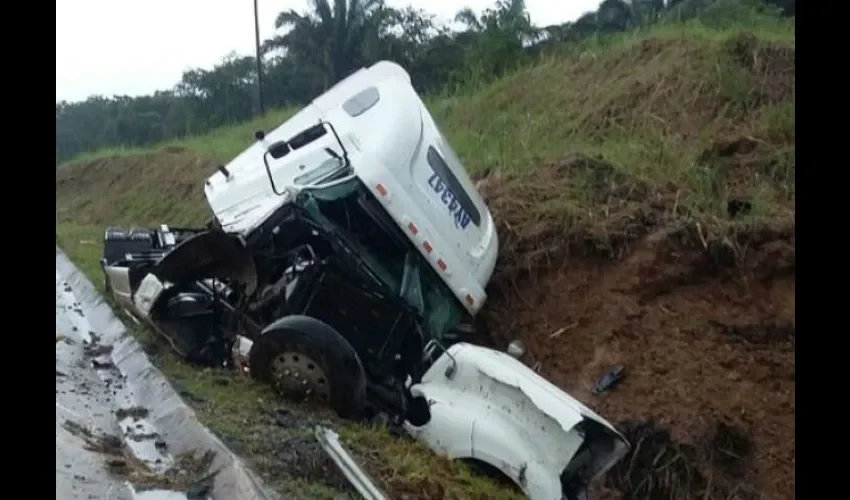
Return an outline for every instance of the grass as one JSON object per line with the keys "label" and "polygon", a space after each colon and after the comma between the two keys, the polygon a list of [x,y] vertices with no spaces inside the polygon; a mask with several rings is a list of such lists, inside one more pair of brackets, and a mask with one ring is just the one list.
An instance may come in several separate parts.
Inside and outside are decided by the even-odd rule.
{"label": "grass", "polygon": [[[795,195],[794,24],[770,18],[746,19],[735,25],[667,24],[647,32],[592,39],[486,86],[470,87],[459,93],[425,99],[428,106],[469,170],[505,182],[490,201],[503,241],[502,255],[540,248],[563,239],[611,239],[628,224],[650,219],[673,225],[701,222],[703,228],[715,228],[707,237],[722,238],[736,224],[761,224],[793,215]],[[290,109],[274,111],[259,120],[143,150],[94,151],[57,170],[57,242],[87,275],[99,281],[99,243],[105,225],[200,224],[208,217],[201,190],[203,179],[251,143],[255,129],[267,130],[293,113]],[[431,453],[422,446],[401,441],[377,429],[336,422],[345,441],[378,477],[383,486],[399,491],[415,491],[419,498],[510,498],[512,494]],[[220,435],[255,446],[244,425],[275,400],[268,390],[245,379],[219,385],[220,374],[201,372],[164,353],[158,358],[166,375],[210,403],[198,412],[202,421]],[[563,156],[579,154],[596,162],[581,168],[568,164],[568,175],[552,177],[540,165],[558,169]],[[287,479],[276,486],[286,491],[315,487],[314,498],[333,497],[334,492],[304,480]],[[750,213],[733,218],[727,211],[729,200],[748,199]]]}
{"label": "grass", "polygon": [[[312,439],[312,424],[330,425],[339,432],[343,443],[358,457],[361,464],[394,499],[400,492],[441,491],[440,498],[521,499],[513,490],[506,490],[484,477],[472,474],[464,464],[438,457],[423,444],[393,437],[383,429],[337,419],[334,415],[320,409],[289,406],[298,415],[307,414],[309,422],[285,429],[266,423],[267,417],[283,404],[270,387],[224,369],[200,369],[184,362],[157,342],[151,332],[128,322],[128,327],[172,383],[195,408],[200,421],[249,461],[261,473],[268,484],[280,493],[296,498],[334,500],[341,492],[320,482],[291,477],[281,470],[281,462],[273,458],[276,449],[285,448],[289,440]],[[296,459],[298,467],[311,468],[312,457]]]}
{"label": "grass", "polygon": [[139,148],[123,147],[107,148],[78,155],[65,164],[75,164],[95,161],[101,159],[142,155],[157,150],[180,149],[188,149],[202,154],[220,162],[226,162],[242,151],[253,138],[254,134],[257,130],[268,131],[283,122],[295,113],[298,109],[287,108],[270,110],[262,117],[243,123],[219,128],[204,134],[185,138],[166,141],[151,148]]}

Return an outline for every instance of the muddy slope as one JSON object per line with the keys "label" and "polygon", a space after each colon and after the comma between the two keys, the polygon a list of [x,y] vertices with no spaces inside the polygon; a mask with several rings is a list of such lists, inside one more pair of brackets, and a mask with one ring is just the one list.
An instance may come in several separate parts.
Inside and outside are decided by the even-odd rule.
{"label": "muddy slope", "polygon": [[[612,498],[637,499],[742,498],[794,498],[795,333],[795,230],[793,217],[762,223],[701,223],[672,217],[661,199],[644,191],[639,199],[623,193],[623,204],[613,203],[604,238],[595,228],[584,226],[562,235],[550,225],[510,227],[511,215],[503,212],[503,228],[509,242],[490,290],[491,298],[481,321],[497,345],[519,335],[528,347],[527,364],[619,425],[632,441],[636,451],[610,475],[609,485],[615,493]],[[591,393],[598,378],[615,366],[625,367],[625,377],[616,387],[598,396]],[[491,189],[502,196],[519,191],[521,180]],[[505,208],[505,198],[491,202],[495,212]],[[557,175],[549,165],[546,175]]]}
{"label": "muddy slope", "polygon": [[[639,131],[650,127],[639,118],[665,112],[660,121],[675,125],[666,132],[667,146],[674,138],[684,144],[668,175],[652,167],[663,161],[666,146],[659,149],[656,162],[639,163],[637,156],[610,149],[580,148],[523,173],[496,169],[479,180],[479,189],[492,210],[501,241],[500,255],[481,320],[482,329],[500,347],[513,337],[522,337],[528,348],[526,363],[618,425],[633,443],[633,452],[607,476],[605,498],[644,500],[794,498],[795,431],[795,228],[794,45],[761,43],[748,34],[725,42],[714,61],[742,83],[740,95],[732,93],[722,75],[715,81],[701,65],[712,60],[676,57],[664,44],[648,42],[634,46],[655,58],[668,54],[660,67],[670,79],[698,66],[701,77],[688,80],[693,87],[661,84],[666,80],[652,77],[621,88],[627,106],[587,114],[592,117],[618,116]],[[639,77],[642,58],[632,50],[612,71],[610,79]],[[624,368],[624,378],[614,387],[596,396],[592,391],[598,379],[615,366]],[[670,73],[673,62],[681,65],[675,75]],[[656,86],[652,93],[640,85]]]}

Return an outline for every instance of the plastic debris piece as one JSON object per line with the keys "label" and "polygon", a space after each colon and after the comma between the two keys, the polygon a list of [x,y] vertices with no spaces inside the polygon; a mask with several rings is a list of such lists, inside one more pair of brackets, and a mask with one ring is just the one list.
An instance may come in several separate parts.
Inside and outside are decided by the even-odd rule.
{"label": "plastic debris piece", "polygon": [[624,377],[624,366],[620,365],[617,365],[606,372],[603,376],[598,379],[592,392],[597,395],[601,394],[617,385]]}

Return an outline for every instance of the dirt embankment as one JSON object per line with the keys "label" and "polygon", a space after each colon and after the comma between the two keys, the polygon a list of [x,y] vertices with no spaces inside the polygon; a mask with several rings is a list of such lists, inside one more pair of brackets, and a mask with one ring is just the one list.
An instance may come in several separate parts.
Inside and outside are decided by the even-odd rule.
{"label": "dirt embankment", "polygon": [[[500,346],[516,336],[525,340],[528,364],[619,426],[631,440],[634,450],[605,480],[611,498],[643,500],[794,498],[795,449],[795,281],[794,46],[764,44],[747,35],[725,42],[719,53],[735,82],[720,80],[718,90],[696,85],[686,96],[669,87],[665,92],[682,104],[673,114],[639,86],[628,97],[628,111],[668,112],[663,121],[675,124],[666,137],[683,143],[680,175],[664,178],[621,156],[619,164],[575,153],[522,174],[489,173],[479,180],[479,188],[493,211],[501,241],[500,258],[490,289],[490,299],[481,318],[482,328]],[[597,380],[611,368],[624,367],[624,380],[599,396],[591,392]],[[641,50],[655,57],[664,45],[648,40],[626,53],[632,60]],[[697,140],[689,131],[704,128],[718,132],[711,137]],[[606,115],[629,117],[612,107]]]}
{"label": "dirt embankment", "polygon": [[[793,498],[794,482],[795,225],[792,217],[738,223],[738,213],[748,200],[731,200],[727,219],[699,219],[678,212],[676,196],[620,176],[612,166],[591,158],[575,155],[538,168],[532,185],[526,177],[509,179],[491,178],[483,182],[482,191],[488,197],[505,242],[482,324],[499,345],[518,335],[528,345],[527,364],[619,425],[631,440],[635,451],[609,476],[608,485],[623,499],[758,498]],[[595,179],[597,218],[580,220],[544,209],[551,196],[563,196],[572,176]],[[590,392],[598,378],[615,365],[625,367],[623,382],[598,397]]]}

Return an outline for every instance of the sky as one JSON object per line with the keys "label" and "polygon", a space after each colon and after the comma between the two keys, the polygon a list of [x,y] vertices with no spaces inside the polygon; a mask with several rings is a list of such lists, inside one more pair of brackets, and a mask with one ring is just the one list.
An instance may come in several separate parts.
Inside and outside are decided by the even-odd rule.
{"label": "sky", "polygon": [[[137,96],[171,88],[179,81],[184,71],[191,68],[211,68],[230,52],[251,56],[254,52],[254,25],[252,0],[65,0],[56,0],[56,100],[79,101],[95,94]],[[543,26],[575,20],[584,13],[596,9],[601,0],[525,0],[533,23]],[[432,13],[445,22],[452,20],[457,11],[467,6],[478,12],[494,4],[496,0],[386,0],[393,7],[412,5]],[[308,0],[258,0],[261,40],[274,36],[274,19],[280,11],[291,9],[306,10]]]}

